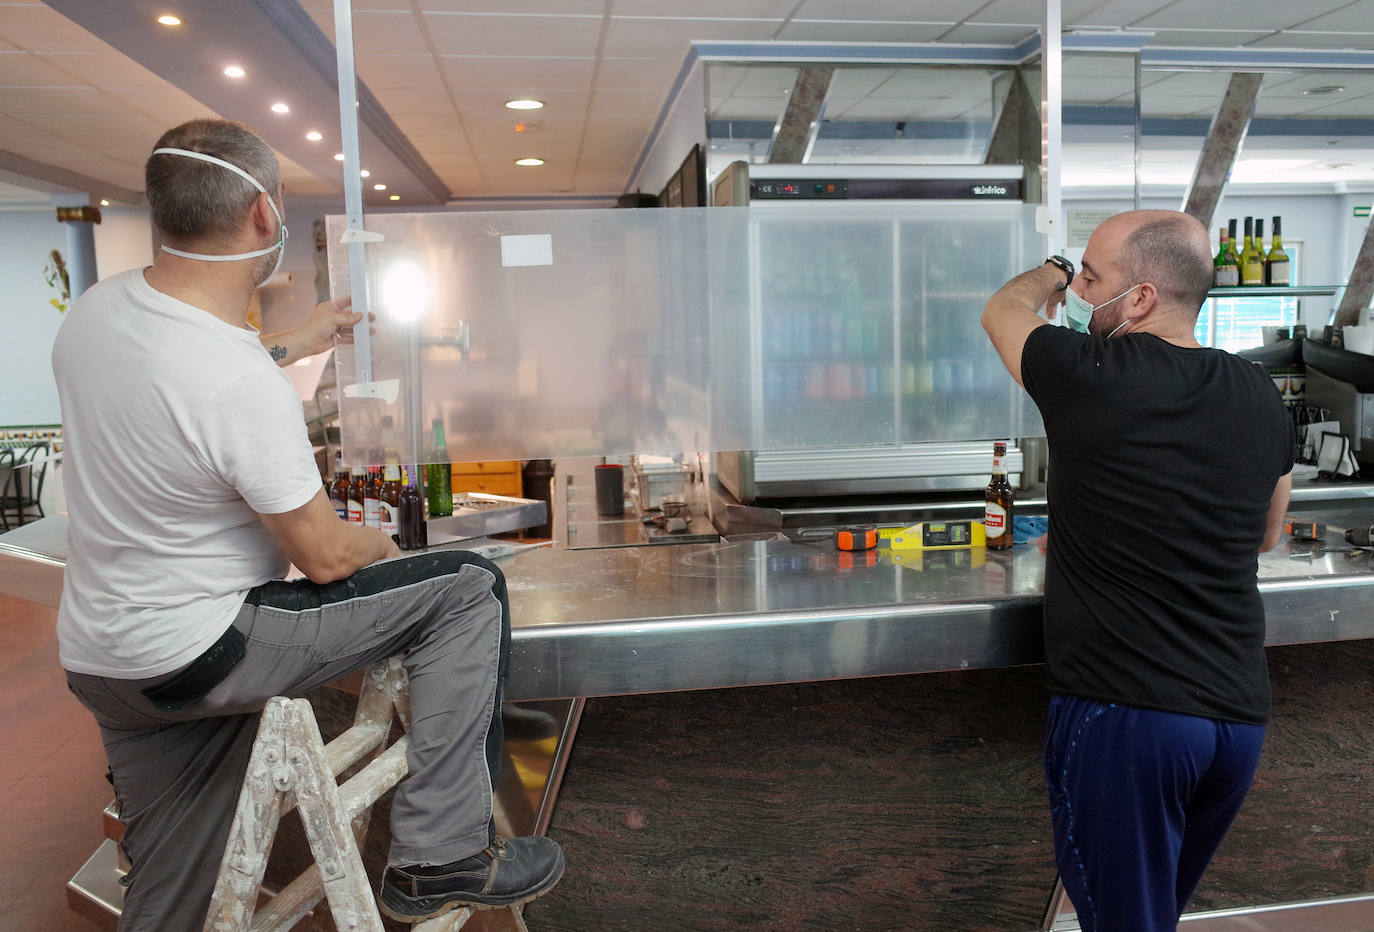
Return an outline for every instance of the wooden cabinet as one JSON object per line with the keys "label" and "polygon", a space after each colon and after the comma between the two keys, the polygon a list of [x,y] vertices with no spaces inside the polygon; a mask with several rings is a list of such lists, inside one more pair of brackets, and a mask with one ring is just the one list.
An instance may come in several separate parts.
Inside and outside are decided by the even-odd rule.
{"label": "wooden cabinet", "polygon": [[516,497],[521,496],[521,462],[516,461],[484,461],[452,464],[452,492],[475,492]]}

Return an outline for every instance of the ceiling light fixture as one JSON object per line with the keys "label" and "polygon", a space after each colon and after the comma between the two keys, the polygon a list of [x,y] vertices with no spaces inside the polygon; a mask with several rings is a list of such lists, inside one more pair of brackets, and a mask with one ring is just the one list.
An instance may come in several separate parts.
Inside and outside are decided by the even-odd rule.
{"label": "ceiling light fixture", "polygon": [[533,99],[515,99],[506,102],[504,107],[514,110],[537,110],[544,108],[544,102]]}
{"label": "ceiling light fixture", "polygon": [[383,191],[387,190],[387,185],[382,183],[377,183],[379,184],[374,184],[373,189],[376,191]]}
{"label": "ceiling light fixture", "polygon": [[182,25],[183,21],[177,16],[169,14],[165,14],[158,17],[156,21],[160,24],[166,26],[173,27]]}
{"label": "ceiling light fixture", "polygon": [[322,140],[322,134],[317,131],[311,131],[307,132],[305,137],[308,141],[317,142]]}
{"label": "ceiling light fixture", "polygon": [[280,102],[276,102],[271,105],[270,109],[274,112],[280,114],[284,114],[288,113],[290,109],[287,104]]}
{"label": "ceiling light fixture", "polygon": [[344,153],[336,153],[333,160],[342,162],[344,159]]}
{"label": "ceiling light fixture", "polygon": [[401,195],[393,194],[389,196],[389,200],[394,201],[398,201],[401,199],[400,196]]}
{"label": "ceiling light fixture", "polygon": [[230,65],[225,67],[223,73],[227,76],[235,79],[244,77],[246,73],[244,69],[237,65]]}
{"label": "ceiling light fixture", "polygon": [[370,177],[370,171],[366,169],[362,169],[360,173],[361,177],[364,178]]}
{"label": "ceiling light fixture", "polygon": [[544,159],[530,157],[528,158],[522,158],[515,160],[515,164],[519,166],[528,167],[541,166],[545,164]]}
{"label": "ceiling light fixture", "polygon": [[106,207],[110,206],[110,202],[106,199],[102,199],[99,206]]}
{"label": "ceiling light fixture", "polygon": [[1303,93],[1307,96],[1329,96],[1344,93],[1346,87],[1338,85],[1327,85],[1307,89]]}

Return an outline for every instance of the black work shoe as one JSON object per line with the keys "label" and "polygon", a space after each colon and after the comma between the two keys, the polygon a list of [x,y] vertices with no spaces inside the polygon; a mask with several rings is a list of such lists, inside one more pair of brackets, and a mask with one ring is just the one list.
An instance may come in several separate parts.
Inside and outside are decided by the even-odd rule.
{"label": "black work shoe", "polygon": [[563,852],[556,842],[546,837],[535,836],[506,839],[497,836],[492,845],[477,855],[443,865],[391,867],[384,874],[379,899],[380,910],[391,919],[414,923],[463,907],[486,909],[522,904],[538,897],[552,889],[560,879],[564,868]]}

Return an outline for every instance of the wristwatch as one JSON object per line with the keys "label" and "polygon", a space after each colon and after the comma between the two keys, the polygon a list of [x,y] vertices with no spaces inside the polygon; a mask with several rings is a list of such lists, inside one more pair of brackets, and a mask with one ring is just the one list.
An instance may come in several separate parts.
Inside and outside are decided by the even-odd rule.
{"label": "wristwatch", "polygon": [[1062,291],[1066,290],[1073,280],[1075,275],[1075,268],[1072,262],[1062,256],[1054,255],[1047,259],[1045,264],[1051,264],[1063,271],[1066,276],[1065,282],[1061,285],[1056,286],[1056,291]]}

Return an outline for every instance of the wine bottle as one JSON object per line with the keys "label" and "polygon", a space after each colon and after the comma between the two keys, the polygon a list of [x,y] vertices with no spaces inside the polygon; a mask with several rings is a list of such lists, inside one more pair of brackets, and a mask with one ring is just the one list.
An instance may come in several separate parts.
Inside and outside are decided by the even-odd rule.
{"label": "wine bottle", "polygon": [[1254,242],[1254,222],[1252,217],[1245,217],[1245,239],[1240,258],[1240,281],[1242,286],[1260,286],[1264,285],[1263,264],[1263,259]]}
{"label": "wine bottle", "polygon": [[1264,245],[1264,223],[1262,218],[1256,218],[1254,241],[1257,252],[1258,251],[1262,269],[1261,280],[1262,284],[1267,283],[1268,279],[1267,254]]}
{"label": "wine bottle", "polygon": [[1239,241],[1237,235],[1237,220],[1233,218],[1228,221],[1228,250],[1237,267],[1237,283],[1239,283]]}
{"label": "wine bottle", "polygon": [[1274,286],[1287,286],[1291,284],[1290,260],[1282,245],[1280,216],[1273,216],[1273,222],[1271,246],[1267,258],[1267,284]]}
{"label": "wine bottle", "polygon": [[1227,227],[1221,227],[1219,233],[1219,249],[1214,260],[1214,287],[1233,287],[1239,285],[1239,268],[1228,234]]}

